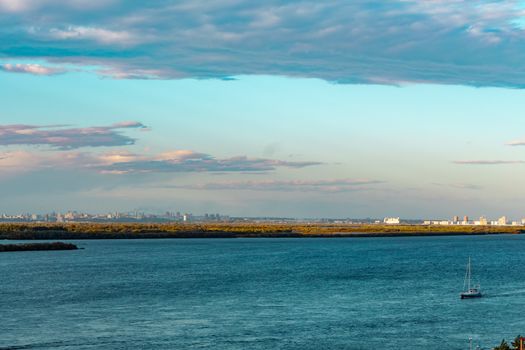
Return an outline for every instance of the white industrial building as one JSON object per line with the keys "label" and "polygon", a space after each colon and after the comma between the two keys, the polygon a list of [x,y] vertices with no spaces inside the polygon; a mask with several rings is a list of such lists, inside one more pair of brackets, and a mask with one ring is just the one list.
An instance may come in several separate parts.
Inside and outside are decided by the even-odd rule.
{"label": "white industrial building", "polygon": [[392,225],[393,224],[400,224],[400,218],[398,217],[386,217],[383,222],[386,224]]}

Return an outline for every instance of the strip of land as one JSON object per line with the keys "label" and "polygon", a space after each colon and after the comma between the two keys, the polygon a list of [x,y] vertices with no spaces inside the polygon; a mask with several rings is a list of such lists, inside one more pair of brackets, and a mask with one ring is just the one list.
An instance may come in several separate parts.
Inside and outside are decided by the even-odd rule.
{"label": "strip of land", "polygon": [[125,239],[148,238],[230,238],[253,237],[386,237],[413,236],[442,236],[465,235],[510,234],[520,234],[525,233],[525,226],[466,226],[386,225],[323,224],[285,224],[263,223],[224,223],[202,224],[180,223],[158,224],[130,223],[112,223],[108,224],[92,223],[52,223],[40,224],[18,223],[0,223],[0,239],[19,240],[83,239]]}
{"label": "strip of land", "polygon": [[26,251],[33,251],[56,250],[75,250],[79,248],[76,245],[68,243],[58,242],[51,243],[41,243],[19,244],[0,244],[0,252],[5,252]]}

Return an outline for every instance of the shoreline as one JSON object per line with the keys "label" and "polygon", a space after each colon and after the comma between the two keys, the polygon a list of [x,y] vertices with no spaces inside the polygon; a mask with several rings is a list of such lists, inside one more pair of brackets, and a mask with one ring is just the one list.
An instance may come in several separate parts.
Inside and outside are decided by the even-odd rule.
{"label": "shoreline", "polygon": [[451,232],[410,232],[390,233],[378,232],[356,233],[314,233],[310,234],[294,233],[261,233],[257,234],[249,233],[241,233],[217,232],[213,234],[192,233],[174,234],[156,233],[146,234],[134,234],[130,233],[126,234],[84,233],[70,233],[66,234],[62,233],[49,233],[45,235],[30,233],[25,232],[22,236],[18,234],[11,236],[0,235],[0,240],[11,241],[33,241],[40,240],[44,241],[55,240],[81,240],[136,239],[225,239],[248,238],[292,238],[303,239],[326,238],[347,238],[351,239],[366,238],[385,238],[408,237],[439,237],[472,236],[520,235],[524,233],[494,232],[475,232],[471,233]]}
{"label": "shoreline", "polygon": [[203,224],[136,224],[114,223],[108,224],[74,223],[59,224],[55,223],[39,224],[0,224],[0,240],[48,240],[117,239],[163,239],[170,238],[175,239],[198,238],[358,238],[381,237],[454,236],[469,236],[511,234],[525,234],[525,226],[457,226],[452,227],[442,226],[406,225],[357,225],[301,224],[223,223]]}

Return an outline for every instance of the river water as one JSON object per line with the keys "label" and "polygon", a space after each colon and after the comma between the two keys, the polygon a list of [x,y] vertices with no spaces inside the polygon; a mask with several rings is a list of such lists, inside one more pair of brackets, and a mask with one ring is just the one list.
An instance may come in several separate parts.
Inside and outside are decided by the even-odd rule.
{"label": "river water", "polygon": [[[468,338],[486,349],[525,331],[525,236],[505,236],[300,239],[87,240],[73,242],[85,249],[76,251],[20,252],[0,253],[0,349],[303,349],[469,349]],[[477,300],[459,300],[468,256],[472,257],[474,279],[481,283],[485,297]]]}

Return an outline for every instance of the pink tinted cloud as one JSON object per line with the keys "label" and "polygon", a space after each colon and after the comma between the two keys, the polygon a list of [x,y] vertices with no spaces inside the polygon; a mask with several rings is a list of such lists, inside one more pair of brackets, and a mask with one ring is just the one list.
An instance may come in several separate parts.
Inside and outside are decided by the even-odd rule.
{"label": "pink tinted cloud", "polygon": [[209,154],[197,152],[189,150],[175,150],[151,156],[144,156],[125,162],[126,161],[105,165],[100,168],[101,171],[121,174],[126,173],[170,173],[193,172],[265,172],[275,170],[280,167],[291,168],[301,168],[323,164],[322,163],[313,161],[286,161],[262,158],[251,158],[244,156],[238,156],[227,158],[217,158]]}
{"label": "pink tinted cloud", "polygon": [[37,64],[13,64],[7,63],[0,66],[0,70],[7,72],[16,73],[32,74],[33,75],[48,76],[61,74],[67,71],[62,68],[54,67],[50,67],[44,66]]}
{"label": "pink tinted cloud", "polygon": [[[0,153],[0,173],[35,171],[46,168],[63,169],[82,169],[103,174],[126,174],[147,173],[151,174],[170,173],[216,173],[220,172],[235,173],[265,173],[273,171],[279,168],[301,168],[323,164],[311,161],[294,162],[271,159],[253,158],[241,156],[226,158],[217,158],[209,154],[186,150],[177,150],[154,155],[133,153],[125,150],[114,151],[105,153],[83,152],[68,150],[59,153],[43,151],[24,151],[18,150],[9,152]],[[367,180],[350,182],[340,179],[337,183],[331,182],[324,183],[320,182],[296,182],[296,186],[322,187],[327,188],[340,185],[347,186],[358,186],[362,184],[372,184]],[[277,182],[273,186],[280,186]],[[265,186],[261,182],[260,186]]]}

